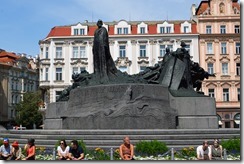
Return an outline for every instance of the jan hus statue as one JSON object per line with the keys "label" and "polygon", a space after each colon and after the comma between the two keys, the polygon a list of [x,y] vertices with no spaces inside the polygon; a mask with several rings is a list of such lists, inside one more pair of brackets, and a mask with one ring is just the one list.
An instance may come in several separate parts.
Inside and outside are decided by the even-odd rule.
{"label": "jan hus statue", "polygon": [[95,32],[94,34],[93,51],[93,57],[94,69],[94,73],[96,77],[100,82],[100,83],[104,83],[108,82],[110,77],[116,76],[117,69],[112,58],[110,53],[109,44],[108,33],[106,28],[101,25],[103,25],[103,21],[102,20],[98,20],[97,24],[98,28]]}

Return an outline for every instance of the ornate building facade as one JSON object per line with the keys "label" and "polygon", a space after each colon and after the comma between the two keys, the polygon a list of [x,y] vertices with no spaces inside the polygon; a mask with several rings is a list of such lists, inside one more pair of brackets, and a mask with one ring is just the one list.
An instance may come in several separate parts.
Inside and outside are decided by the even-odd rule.
{"label": "ornate building facade", "polygon": [[[158,63],[163,59],[167,46],[172,50],[175,50],[180,47],[181,41],[184,41],[193,61],[199,62],[198,47],[198,39],[197,26],[196,22],[187,20],[179,21],[131,21],[121,20],[117,22],[104,22],[103,26],[108,29],[110,45],[110,51],[117,68],[123,72],[125,71],[129,74],[136,74],[143,70],[148,66],[153,66]],[[96,22],[84,22],[66,26],[57,26],[53,28],[45,39],[39,41],[40,49],[40,87],[43,91],[43,98],[46,103],[55,102],[57,98],[65,88],[72,84],[72,74],[77,73],[84,69],[93,74],[93,55],[92,51],[94,32],[97,29]]]}
{"label": "ornate building facade", "polygon": [[18,103],[23,99],[23,94],[27,92],[35,91],[38,89],[39,85],[39,77],[38,71],[36,65],[36,59],[31,57],[27,58],[25,54],[16,54],[12,52],[8,52],[4,50],[0,49],[0,105],[0,122],[3,123],[3,124],[13,120],[17,116],[17,112],[15,110],[14,106]]}
{"label": "ornate building facade", "polygon": [[[197,26],[199,34],[199,54],[200,66],[202,67],[210,73],[215,73],[216,77],[211,77],[203,82],[203,86],[202,90],[205,94],[216,98],[216,104],[217,112],[219,119],[219,126],[223,128],[238,128],[240,123],[240,99],[241,93],[240,74],[240,55],[241,51],[240,36],[240,5],[237,0],[206,0],[201,2],[197,8],[194,16],[197,21]],[[193,7],[193,13],[194,11],[194,5]]]}

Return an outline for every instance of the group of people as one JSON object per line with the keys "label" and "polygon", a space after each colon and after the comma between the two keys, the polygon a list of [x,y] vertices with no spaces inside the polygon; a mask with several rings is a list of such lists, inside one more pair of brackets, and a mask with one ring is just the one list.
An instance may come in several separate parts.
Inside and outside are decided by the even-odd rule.
{"label": "group of people", "polygon": [[0,150],[0,159],[3,160],[35,160],[35,151],[36,149],[35,144],[35,140],[31,138],[32,139],[28,139],[27,143],[24,147],[26,154],[22,154],[22,150],[20,146],[19,145],[18,141],[14,141],[11,145],[9,142],[9,140],[8,138],[4,138],[3,141],[3,145],[1,145]]}
{"label": "group of people", "polygon": [[219,160],[223,159],[223,151],[222,144],[221,146],[218,139],[214,139],[213,145],[209,145],[209,143],[206,139],[203,143],[203,144],[197,147],[197,159],[200,160]]}
{"label": "group of people", "polygon": [[[8,138],[4,138],[3,140],[3,144],[0,148],[0,159],[3,160],[35,160],[36,149],[35,144],[35,140],[33,139],[28,139],[28,140],[27,144],[23,147],[26,153],[25,155],[22,154],[22,150],[18,143],[18,141],[14,141],[11,145]],[[60,144],[57,148],[57,155],[59,160],[83,160],[85,156],[84,155],[84,151],[81,146],[80,147],[77,140],[72,140],[69,147],[69,144],[68,146],[65,140],[60,140]],[[214,139],[213,145],[209,145],[209,141],[204,141],[203,144],[197,147],[197,159],[200,160],[219,160],[223,159],[222,153],[223,151],[222,147],[220,144],[218,139]],[[134,157],[134,148],[133,144],[130,143],[130,140],[128,136],[127,136],[123,139],[123,143],[120,145],[119,150],[119,154],[121,159],[124,160],[134,160],[133,155]]]}

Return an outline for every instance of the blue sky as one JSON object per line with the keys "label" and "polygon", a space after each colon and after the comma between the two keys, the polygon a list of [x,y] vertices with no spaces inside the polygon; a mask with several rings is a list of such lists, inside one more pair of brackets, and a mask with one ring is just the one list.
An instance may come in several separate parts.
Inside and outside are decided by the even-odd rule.
{"label": "blue sky", "polygon": [[39,52],[39,48],[38,41],[44,39],[50,31],[52,27],[56,26],[73,24],[87,20],[91,23],[92,19],[95,23],[98,19],[102,19],[104,22],[109,21],[117,21],[122,19],[135,21],[136,20],[190,20],[190,9],[192,4],[196,4],[198,6],[201,0],[2,0],[0,4],[0,48],[10,52],[12,51],[16,53],[26,53],[27,55],[36,56]]}

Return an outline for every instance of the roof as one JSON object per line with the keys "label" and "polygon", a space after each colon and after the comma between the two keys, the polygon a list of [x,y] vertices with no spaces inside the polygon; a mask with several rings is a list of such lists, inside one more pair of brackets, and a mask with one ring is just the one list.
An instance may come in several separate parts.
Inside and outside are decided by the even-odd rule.
{"label": "roof", "polygon": [[[157,24],[161,24],[165,22],[167,22],[170,24],[179,25],[182,23],[186,22],[186,21],[192,24],[196,24],[197,23],[191,20],[172,20],[166,21],[168,20],[154,21],[133,21],[119,20],[121,21],[105,22],[103,23],[106,25],[108,25],[109,31],[109,35],[114,35],[114,29],[111,29],[120,22],[122,21],[126,21],[128,24],[132,26],[133,30],[132,31],[132,35],[136,35],[137,34],[137,30],[134,30],[134,28],[138,25],[143,22],[149,26],[149,30],[148,34],[155,34],[157,33],[155,29],[157,28],[152,28],[152,26],[157,26]],[[70,25],[58,26],[53,27],[50,31],[46,38],[51,37],[70,36],[71,36],[71,27],[80,24],[83,26],[88,26],[88,36],[93,36],[94,34],[94,32],[97,28],[96,22],[88,22],[82,23],[78,22],[78,23]],[[197,31],[194,29],[192,29],[193,32]],[[153,29],[153,31],[150,31],[150,29]],[[176,33],[180,33],[180,30],[179,32]],[[194,28],[196,27],[194,26],[193,26]]]}

